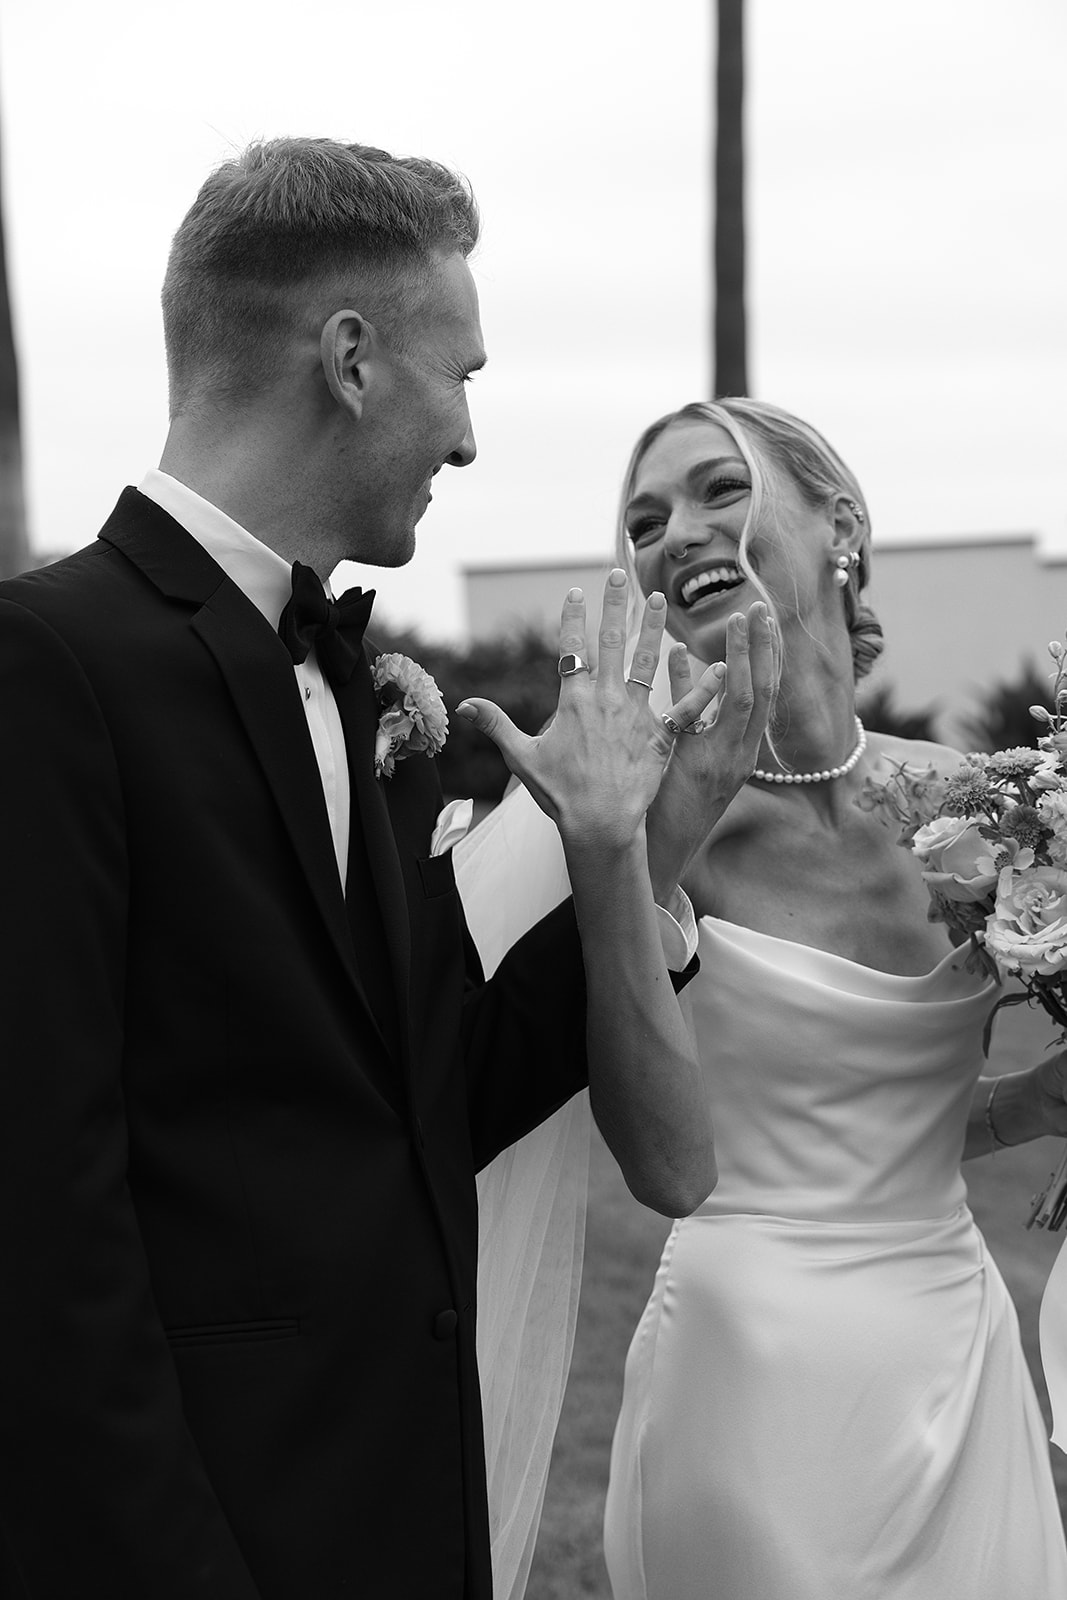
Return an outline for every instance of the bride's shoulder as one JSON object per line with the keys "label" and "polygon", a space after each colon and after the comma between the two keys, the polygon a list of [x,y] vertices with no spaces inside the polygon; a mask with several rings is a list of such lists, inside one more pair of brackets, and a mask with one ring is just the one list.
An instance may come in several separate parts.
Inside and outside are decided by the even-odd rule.
{"label": "bride's shoulder", "polygon": [[878,769],[895,769],[904,766],[913,772],[933,771],[936,776],[949,776],[964,764],[966,757],[955,748],[933,741],[904,738],[892,734],[868,731],[868,763]]}

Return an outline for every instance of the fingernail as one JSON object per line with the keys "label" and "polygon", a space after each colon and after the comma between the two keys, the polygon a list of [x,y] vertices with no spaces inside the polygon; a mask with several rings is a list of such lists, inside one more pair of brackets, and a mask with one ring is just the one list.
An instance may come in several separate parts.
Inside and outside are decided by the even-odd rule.
{"label": "fingernail", "polygon": [[720,680],[724,679],[726,675],[726,668],[725,663],[720,662],[712,664],[711,671],[714,677]]}
{"label": "fingernail", "polygon": [[477,710],[473,705],[467,702],[463,702],[455,708],[455,715],[464,719],[472,721],[477,718]]}
{"label": "fingernail", "polygon": [[609,573],[608,583],[611,587],[622,587],[627,583],[626,574],[622,569],[616,568]]}
{"label": "fingernail", "polygon": [[647,604],[650,609],[658,611],[665,608],[666,603],[664,595],[658,591],[653,591],[648,597]]}
{"label": "fingernail", "polygon": [[567,594],[567,598],[568,602],[573,603],[581,602],[584,597],[583,590],[579,587],[572,587]]}
{"label": "fingernail", "polygon": [[737,630],[740,637],[747,638],[748,630],[748,626],[747,619],[742,615],[738,614],[736,618]]}

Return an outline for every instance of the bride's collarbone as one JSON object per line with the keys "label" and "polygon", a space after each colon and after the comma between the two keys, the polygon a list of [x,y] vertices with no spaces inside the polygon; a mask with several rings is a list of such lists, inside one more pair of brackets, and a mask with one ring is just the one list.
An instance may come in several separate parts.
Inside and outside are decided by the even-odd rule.
{"label": "bride's collarbone", "polygon": [[845,830],[833,844],[821,831],[783,821],[774,828],[747,826],[716,831],[693,864],[685,885],[698,916],[709,915],[777,937],[818,948],[867,966],[904,975],[919,975],[931,970],[951,947],[945,928],[928,921],[929,897],[916,862],[879,823],[875,834],[861,813],[858,827]]}

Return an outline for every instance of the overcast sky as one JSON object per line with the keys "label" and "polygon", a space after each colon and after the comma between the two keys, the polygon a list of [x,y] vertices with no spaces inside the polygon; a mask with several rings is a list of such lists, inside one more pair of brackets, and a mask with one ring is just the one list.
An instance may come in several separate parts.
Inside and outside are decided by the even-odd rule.
{"label": "overcast sky", "polygon": [[[387,616],[443,638],[462,631],[461,565],[599,555],[610,547],[618,482],[634,437],[652,417],[707,392],[711,5],[705,0],[542,0],[524,9],[505,0],[302,0],[301,5],[235,0],[0,0],[0,75],[5,219],[21,365],[32,536],[41,550],[71,549],[93,538],[122,487],[158,461],[167,421],[158,293],[170,238],[208,169],[254,137],[318,133],[438,158],[468,173],[486,223],[474,266],[490,360],[470,395],[480,453],[473,467],[439,477],[411,567],[375,576]],[[861,477],[881,540],[1033,531],[1067,558],[1067,7],[1059,0],[747,0],[750,381],[754,393],[797,411],[824,430]]]}

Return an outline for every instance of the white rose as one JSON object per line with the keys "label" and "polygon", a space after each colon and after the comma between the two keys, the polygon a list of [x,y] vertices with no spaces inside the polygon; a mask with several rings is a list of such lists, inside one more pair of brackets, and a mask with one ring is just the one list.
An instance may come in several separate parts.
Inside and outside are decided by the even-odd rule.
{"label": "white rose", "polygon": [[912,840],[912,848],[924,866],[923,877],[929,887],[948,901],[980,901],[990,895],[997,881],[998,873],[991,842],[980,835],[977,822],[972,818],[947,816],[936,818],[919,829]]}
{"label": "white rose", "polygon": [[1024,977],[1054,974],[1067,969],[1067,872],[1063,868],[1034,866],[1020,872],[1007,868],[1001,873],[995,908],[986,925],[983,943],[1004,971]]}

